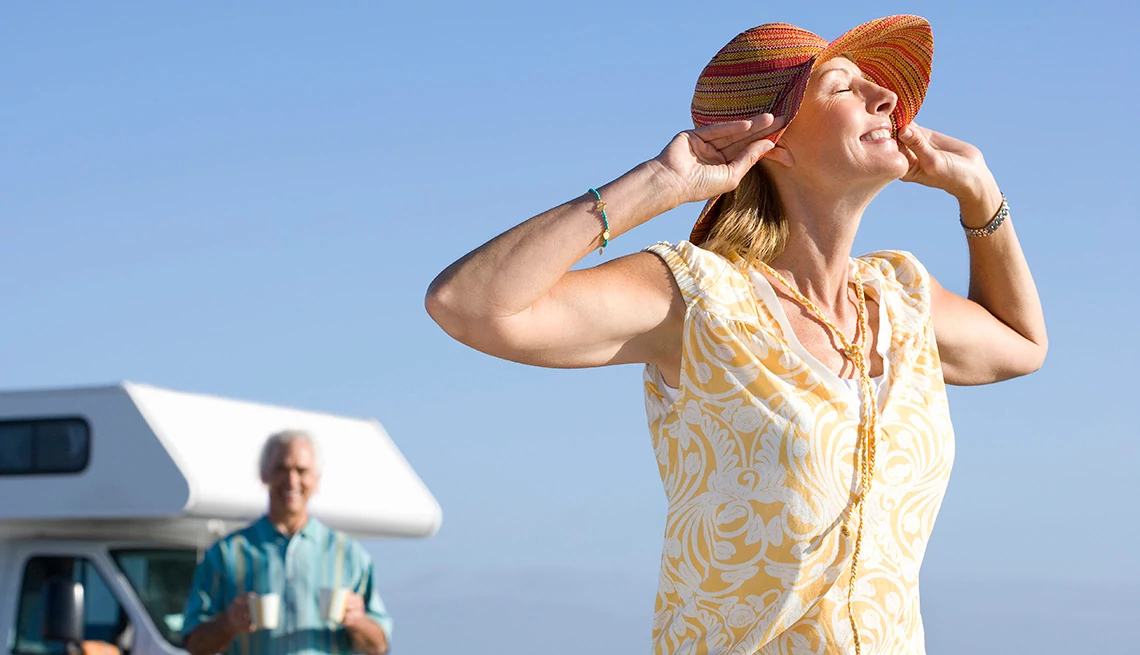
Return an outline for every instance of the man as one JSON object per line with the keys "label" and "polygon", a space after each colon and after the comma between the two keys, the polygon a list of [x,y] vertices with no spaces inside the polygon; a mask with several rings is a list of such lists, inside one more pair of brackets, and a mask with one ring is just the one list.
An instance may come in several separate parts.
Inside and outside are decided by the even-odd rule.
{"label": "man", "polygon": [[[374,584],[371,558],[358,542],[340,531],[334,531],[308,515],[308,503],[320,481],[320,463],[316,446],[308,433],[288,430],[268,437],[260,456],[260,475],[268,490],[268,513],[256,522],[219,540],[208,550],[196,570],[184,617],[185,648],[192,655],[276,655],[340,653],[351,651],[365,655],[384,655],[388,650],[392,624]],[[276,627],[258,629],[254,610],[258,595],[276,594],[280,602]],[[332,590],[345,588],[344,615],[339,624],[320,615]]]}

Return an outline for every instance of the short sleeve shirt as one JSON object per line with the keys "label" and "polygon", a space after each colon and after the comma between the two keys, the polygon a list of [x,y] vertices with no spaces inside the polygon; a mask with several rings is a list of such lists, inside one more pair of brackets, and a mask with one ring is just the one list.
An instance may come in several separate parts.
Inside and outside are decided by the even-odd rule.
{"label": "short sleeve shirt", "polygon": [[320,611],[321,590],[348,589],[364,597],[366,613],[382,627],[387,638],[391,639],[392,621],[375,586],[372,558],[356,540],[313,519],[292,537],[282,535],[264,515],[258,521],[221,539],[208,549],[196,570],[184,614],[183,634],[188,635],[199,625],[224,613],[236,597],[248,593],[280,595],[280,616],[277,628],[239,635],[226,652],[230,655],[277,655],[343,653],[351,652],[350,640],[343,626],[321,619]]}

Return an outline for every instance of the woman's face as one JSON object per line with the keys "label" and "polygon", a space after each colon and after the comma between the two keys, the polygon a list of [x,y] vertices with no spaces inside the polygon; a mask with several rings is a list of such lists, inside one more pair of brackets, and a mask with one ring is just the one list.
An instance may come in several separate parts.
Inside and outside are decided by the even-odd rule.
{"label": "woman's face", "polygon": [[856,64],[845,57],[837,57],[826,62],[813,72],[806,89],[799,111],[777,143],[785,149],[783,156],[774,157],[796,175],[803,175],[830,186],[837,180],[887,183],[902,176],[908,170],[908,162],[895,140],[891,115],[897,101],[896,94],[865,77]]}

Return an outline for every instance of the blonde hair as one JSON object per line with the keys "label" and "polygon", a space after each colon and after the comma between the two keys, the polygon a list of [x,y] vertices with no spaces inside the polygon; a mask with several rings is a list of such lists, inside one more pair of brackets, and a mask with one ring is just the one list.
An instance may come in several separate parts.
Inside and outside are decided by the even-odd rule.
{"label": "blonde hair", "polygon": [[757,163],[745,174],[737,188],[722,195],[710,211],[713,223],[701,247],[731,259],[740,258],[747,267],[757,262],[769,263],[783,251],[788,237],[788,223],[775,185],[761,165]]}

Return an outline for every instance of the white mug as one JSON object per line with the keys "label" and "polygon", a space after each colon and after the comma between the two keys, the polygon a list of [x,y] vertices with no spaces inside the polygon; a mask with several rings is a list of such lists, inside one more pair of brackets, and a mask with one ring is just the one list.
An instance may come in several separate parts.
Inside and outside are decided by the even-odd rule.
{"label": "white mug", "polygon": [[343,622],[346,609],[346,603],[349,590],[344,588],[323,588],[320,593],[320,615],[323,620],[339,623]]}
{"label": "white mug", "polygon": [[254,596],[251,600],[250,607],[251,618],[255,626],[259,629],[274,629],[278,627],[280,620],[280,595],[271,593]]}

